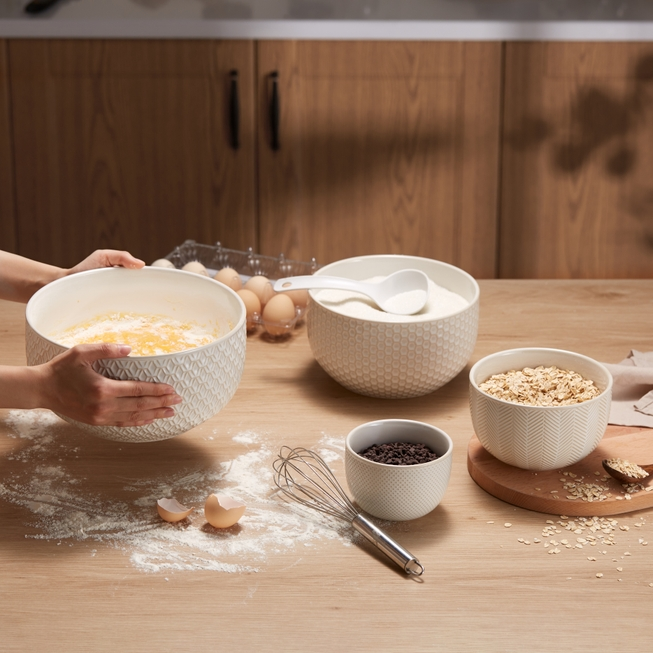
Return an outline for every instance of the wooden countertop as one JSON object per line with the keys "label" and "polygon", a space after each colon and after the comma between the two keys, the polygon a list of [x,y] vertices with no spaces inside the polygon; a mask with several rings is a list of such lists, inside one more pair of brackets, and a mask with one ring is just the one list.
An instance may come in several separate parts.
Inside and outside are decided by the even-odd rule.
{"label": "wooden countertop", "polygon": [[[244,378],[233,400],[220,414],[183,436],[161,443],[128,445],[91,438],[65,424],[41,427],[42,434],[17,437],[14,411],[0,411],[0,486],[25,485],[49,469],[65,469],[73,497],[64,511],[82,510],[73,500],[89,490],[101,506],[131,498],[133,509],[150,509],[156,523],[154,499],[145,497],[148,482],[185,471],[199,473],[217,463],[228,463],[265,441],[271,452],[283,444],[313,447],[340,442],[354,426],[375,418],[403,417],[434,423],[450,433],[455,445],[452,479],[442,504],[422,520],[385,526],[388,533],[419,558],[427,570],[421,582],[410,579],[364,544],[347,545],[347,535],[291,541],[237,561],[258,571],[181,570],[171,567],[148,573],[135,564],[130,547],[83,536],[45,540],[44,516],[32,505],[0,496],[0,616],[2,651],[330,651],[546,651],[589,646],[606,640],[620,650],[647,646],[653,602],[653,511],[618,516],[614,545],[547,553],[542,543],[526,545],[517,540],[539,538],[549,516],[516,508],[491,497],[473,483],[466,470],[466,449],[473,432],[467,402],[467,369],[441,390],[419,399],[384,401],[353,395],[329,378],[313,360],[303,326],[288,341],[273,343],[257,335],[249,337]],[[572,349],[605,362],[618,362],[632,349],[653,350],[653,281],[481,281],[481,316],[478,342],[470,364],[488,353],[517,346],[546,346]],[[24,364],[23,306],[0,302],[0,364]],[[245,515],[232,540],[256,537]],[[343,465],[337,447],[331,449],[333,470],[344,483]],[[201,528],[201,505],[199,512],[190,528]],[[220,490],[218,480],[206,493]]]}

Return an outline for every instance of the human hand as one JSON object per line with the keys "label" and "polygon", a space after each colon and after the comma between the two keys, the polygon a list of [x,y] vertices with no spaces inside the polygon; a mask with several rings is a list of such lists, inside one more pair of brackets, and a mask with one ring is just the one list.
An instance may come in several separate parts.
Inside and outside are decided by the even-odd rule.
{"label": "human hand", "polygon": [[130,351],[130,346],[103,343],[78,345],[57,356],[46,363],[31,369],[39,371],[40,406],[84,423],[95,425],[130,426],[140,426],[152,423],[155,419],[172,417],[176,413],[171,406],[181,403],[182,399],[169,384],[109,379],[91,369],[94,362],[101,359],[126,357]]}
{"label": "human hand", "polygon": [[75,266],[66,271],[66,275],[74,274],[78,272],[100,268],[118,266],[133,269],[139,269],[145,266],[145,262],[132,256],[129,252],[124,251],[105,249],[107,250],[97,250]]}

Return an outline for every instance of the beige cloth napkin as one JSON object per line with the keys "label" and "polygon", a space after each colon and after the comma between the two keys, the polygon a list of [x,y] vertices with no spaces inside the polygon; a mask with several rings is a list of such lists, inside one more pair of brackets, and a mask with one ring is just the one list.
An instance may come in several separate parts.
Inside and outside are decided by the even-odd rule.
{"label": "beige cloth napkin", "polygon": [[618,364],[604,364],[613,376],[613,393],[609,420],[609,424],[653,428],[653,352],[639,352],[633,349],[625,359]]}

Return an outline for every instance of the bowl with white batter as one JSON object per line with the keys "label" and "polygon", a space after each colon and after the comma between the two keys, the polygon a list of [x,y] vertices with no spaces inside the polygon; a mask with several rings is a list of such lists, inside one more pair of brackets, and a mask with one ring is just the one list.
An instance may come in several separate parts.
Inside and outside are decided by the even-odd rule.
{"label": "bowl with white batter", "polygon": [[188,431],[220,411],[232,398],[240,382],[245,360],[246,334],[246,314],[244,304],[235,292],[223,284],[204,276],[178,270],[146,267],[142,269],[106,268],[78,273],[50,283],[33,295],[26,308],[26,350],[28,365],[42,364],[76,344],[99,342],[116,342],[130,345],[133,349],[127,358],[101,360],[93,365],[96,371],[110,378],[169,383],[184,400],[175,409],[175,415],[143,426],[127,427],[90,425],[75,421],[62,415],[63,419],[94,435],[108,439],[129,442],[144,442],[168,439]]}
{"label": "bowl with white batter", "polygon": [[361,281],[377,281],[401,269],[419,269],[429,277],[429,296],[426,306],[418,314],[407,316],[384,313],[366,296],[347,291],[322,289],[309,291],[309,307],[307,315],[307,332],[313,354],[320,366],[341,385],[358,394],[382,398],[411,398],[431,393],[446,384],[462,371],[471,357],[477,339],[479,308],[479,287],[475,279],[461,268],[433,259],[399,255],[371,255],[336,261],[317,270],[316,275],[333,275]]}

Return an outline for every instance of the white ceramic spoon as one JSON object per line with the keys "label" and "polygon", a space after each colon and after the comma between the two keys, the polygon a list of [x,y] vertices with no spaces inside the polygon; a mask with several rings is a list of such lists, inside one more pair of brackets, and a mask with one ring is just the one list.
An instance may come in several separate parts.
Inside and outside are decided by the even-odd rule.
{"label": "white ceramic spoon", "polygon": [[341,289],[361,293],[371,298],[384,312],[400,315],[412,315],[423,309],[428,297],[428,277],[424,272],[414,269],[405,269],[393,273],[378,282],[363,282],[340,277],[321,275],[308,275],[283,278],[276,281],[274,285],[274,291],[279,292],[308,289]]}

